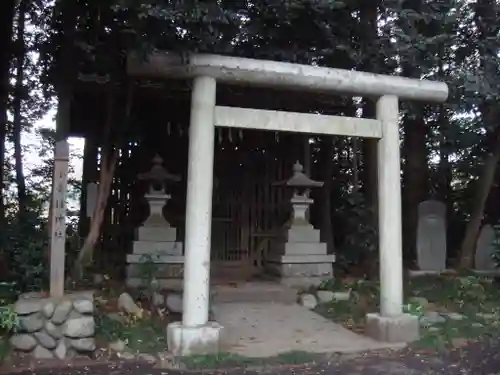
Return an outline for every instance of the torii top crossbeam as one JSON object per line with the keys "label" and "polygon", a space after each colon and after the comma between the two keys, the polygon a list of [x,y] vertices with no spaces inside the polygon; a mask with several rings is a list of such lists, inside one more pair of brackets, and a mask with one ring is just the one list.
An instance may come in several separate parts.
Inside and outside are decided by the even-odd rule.
{"label": "torii top crossbeam", "polygon": [[395,95],[402,99],[432,102],[444,102],[448,96],[448,88],[445,83],[347,70],[282,62],[206,54],[190,54],[184,60],[178,53],[170,52],[157,52],[152,54],[145,60],[133,55],[129,56],[127,69],[130,75],[157,78],[192,78],[196,76],[210,76],[223,83],[290,89],[317,92],[332,92],[363,96],[372,96]]}

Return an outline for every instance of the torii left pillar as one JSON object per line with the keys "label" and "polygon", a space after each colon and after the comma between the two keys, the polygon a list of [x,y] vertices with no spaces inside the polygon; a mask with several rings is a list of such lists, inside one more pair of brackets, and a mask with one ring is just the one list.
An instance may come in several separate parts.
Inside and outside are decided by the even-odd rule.
{"label": "torii left pillar", "polygon": [[399,124],[399,101],[396,95],[384,95],[377,100],[376,111],[377,119],[381,122],[383,137],[378,140],[377,149],[378,177],[379,250],[380,276],[380,313],[368,313],[366,319],[366,333],[371,337],[383,342],[410,342],[419,339],[419,322],[418,317],[403,312],[402,229],[401,198],[401,182]]}
{"label": "torii left pillar", "polygon": [[183,289],[183,321],[171,323],[167,328],[167,343],[169,351],[177,355],[182,355],[214,353],[219,351],[219,343],[222,326],[215,322],[208,322],[209,311],[210,285],[210,255],[212,207],[213,175],[215,120],[214,116],[216,101],[216,79],[206,76],[194,77],[192,93],[190,120],[186,212],[184,280]]}

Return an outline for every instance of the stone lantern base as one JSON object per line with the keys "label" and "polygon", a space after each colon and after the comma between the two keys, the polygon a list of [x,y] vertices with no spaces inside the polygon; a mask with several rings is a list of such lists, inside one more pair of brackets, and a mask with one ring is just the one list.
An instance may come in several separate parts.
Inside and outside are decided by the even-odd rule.
{"label": "stone lantern base", "polygon": [[277,276],[282,284],[292,287],[301,288],[307,288],[313,286],[318,286],[322,282],[333,278],[333,264],[335,261],[335,254],[327,254],[327,248],[326,243],[320,243],[320,231],[313,228],[312,224],[302,225],[292,225],[284,230],[285,241],[280,241],[276,243],[271,254],[267,259],[266,266],[268,272]]}
{"label": "stone lantern base", "polygon": [[170,197],[170,195],[158,193],[156,194],[147,194],[146,198],[150,207],[150,215],[143,225],[136,230],[136,236],[137,240],[133,242],[133,253],[127,256],[127,277],[126,282],[128,287],[143,287],[154,281],[159,288],[172,289],[178,289],[182,284],[184,259],[183,252],[183,243],[176,240],[177,236],[176,228],[172,227],[164,218],[162,212],[163,207]]}

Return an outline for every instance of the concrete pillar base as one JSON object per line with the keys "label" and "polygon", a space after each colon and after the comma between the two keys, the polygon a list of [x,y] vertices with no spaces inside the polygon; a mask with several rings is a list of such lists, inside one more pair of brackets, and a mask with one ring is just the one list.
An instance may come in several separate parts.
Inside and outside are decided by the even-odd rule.
{"label": "concrete pillar base", "polygon": [[172,322],[167,327],[167,342],[168,350],[173,354],[177,356],[184,356],[196,354],[209,354],[218,353],[220,349],[221,334],[223,329],[223,326],[216,322],[208,322],[207,324],[194,327],[189,327],[183,326],[181,322]]}
{"label": "concrete pillar base", "polygon": [[420,338],[419,325],[419,317],[408,314],[403,314],[393,317],[384,317],[377,313],[369,313],[366,317],[366,334],[370,337],[378,341],[393,343],[403,343],[416,341]]}

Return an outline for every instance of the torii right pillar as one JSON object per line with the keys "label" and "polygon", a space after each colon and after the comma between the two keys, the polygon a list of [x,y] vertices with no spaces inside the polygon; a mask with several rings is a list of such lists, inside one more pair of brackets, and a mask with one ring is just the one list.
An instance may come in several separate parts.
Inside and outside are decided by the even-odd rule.
{"label": "torii right pillar", "polygon": [[403,313],[402,219],[401,198],[401,172],[399,126],[399,101],[397,96],[387,95],[379,98],[376,107],[376,117],[381,122],[382,130],[382,137],[378,142],[377,151],[378,173],[379,257],[380,279],[380,312],[367,314],[367,322],[366,331],[369,336],[380,341],[391,342],[411,342],[419,339],[419,322],[418,317]]}

